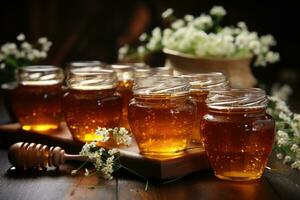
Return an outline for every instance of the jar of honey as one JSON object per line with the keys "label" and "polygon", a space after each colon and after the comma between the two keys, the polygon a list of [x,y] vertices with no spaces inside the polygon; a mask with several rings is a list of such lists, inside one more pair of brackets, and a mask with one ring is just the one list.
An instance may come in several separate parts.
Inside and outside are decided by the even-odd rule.
{"label": "jar of honey", "polygon": [[145,78],[139,78],[135,80],[135,85],[133,89],[134,93],[134,99],[132,99],[129,105],[129,109],[128,118],[131,129],[134,135],[141,154],[148,156],[155,156],[156,158],[168,156],[173,156],[181,154],[186,148],[192,128],[195,122],[195,118],[196,112],[195,105],[189,98],[189,94],[190,84],[183,78],[178,77],[156,76]]}
{"label": "jar of honey", "polygon": [[132,91],[134,76],[134,67],[131,65],[111,65],[112,69],[116,72],[118,79],[117,91],[121,94],[123,102],[122,112],[122,116],[120,122],[120,126],[125,128],[130,129],[128,122],[128,108],[129,102],[133,97],[133,91]]}
{"label": "jar of honey", "polygon": [[83,142],[90,142],[101,139],[95,132],[97,128],[109,128],[118,127],[122,109],[122,100],[120,95],[116,92],[117,82],[116,74],[111,70],[85,71],[75,69],[69,72],[67,80],[67,85],[68,89],[63,98],[62,104],[63,106],[63,111],[67,125],[74,139]]}
{"label": "jar of honey", "polygon": [[18,86],[12,93],[12,106],[15,113],[21,125],[21,128],[28,131],[33,131],[43,133],[48,133],[59,128],[62,120],[61,106],[62,88],[62,84],[64,77],[62,69],[54,66],[40,65],[30,66],[18,69],[16,75]]}
{"label": "jar of honey", "polygon": [[191,141],[192,144],[197,145],[203,146],[203,136],[200,130],[200,124],[203,117],[207,112],[207,107],[205,101],[209,92],[209,91],[216,90],[225,90],[229,89],[229,82],[225,76],[221,73],[217,72],[213,72],[209,73],[195,74],[184,75],[180,75],[180,77],[184,77],[191,85],[190,94],[191,99],[192,99],[196,102],[197,108],[197,117],[196,115],[197,120],[192,132]]}
{"label": "jar of honey", "polygon": [[234,89],[227,91],[214,91],[209,93],[207,100],[208,112],[203,118],[201,126],[201,130],[204,136],[204,145],[210,163],[216,176],[221,179],[231,180],[236,181],[253,180],[261,177],[272,149],[272,145],[274,141],[275,127],[274,120],[266,113],[267,99],[265,92],[257,88],[249,89]]}

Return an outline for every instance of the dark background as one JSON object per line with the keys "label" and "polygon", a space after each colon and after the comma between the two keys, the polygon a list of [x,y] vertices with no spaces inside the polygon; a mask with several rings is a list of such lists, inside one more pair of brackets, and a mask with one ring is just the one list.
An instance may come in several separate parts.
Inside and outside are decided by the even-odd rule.
{"label": "dark background", "polygon": [[129,1],[115,0],[105,1],[99,0],[6,0],[1,2],[0,9],[0,44],[10,41],[14,41],[16,36],[21,32],[25,34],[29,41],[35,41],[38,37],[47,36],[54,44],[45,63],[60,66],[64,66],[66,62],[73,60],[88,59],[98,59],[110,63],[116,62],[118,47],[127,42],[131,43],[136,41],[140,33],[151,30],[153,27],[162,25],[160,14],[169,7],[174,8],[176,16],[180,17],[188,13],[198,15],[202,12],[208,13],[212,5],[222,5],[228,11],[223,25],[235,24],[239,21],[245,21],[248,25],[250,30],[254,30],[261,34],[273,34],[279,44],[275,49],[281,53],[281,62],[269,66],[265,68],[253,68],[253,72],[260,82],[268,89],[276,82],[290,84],[294,91],[289,102],[293,110],[300,111],[299,73],[299,52],[298,48],[300,43],[298,21],[300,8],[297,1],[253,1],[248,0],[232,1],[224,0],[220,1],[198,0],[173,1],[169,0],[162,1],[156,0],[143,1],[133,0]]}

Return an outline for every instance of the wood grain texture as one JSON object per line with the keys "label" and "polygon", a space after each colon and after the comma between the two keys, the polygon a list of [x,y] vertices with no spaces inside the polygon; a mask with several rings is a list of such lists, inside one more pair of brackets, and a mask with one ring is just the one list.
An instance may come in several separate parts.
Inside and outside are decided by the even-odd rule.
{"label": "wood grain texture", "polygon": [[[169,179],[185,175],[197,171],[207,169],[209,168],[209,164],[203,148],[195,147],[187,149],[184,154],[180,156],[169,158],[151,158],[141,155],[135,142],[132,143],[134,144],[129,147],[120,147],[121,157],[120,159],[122,164],[127,167],[146,177],[158,179]],[[44,135],[46,134],[35,133],[21,130],[19,124],[9,124],[7,125],[0,125],[0,139],[4,145],[12,144],[16,142],[32,142],[50,145],[51,146],[59,146],[65,149],[67,153],[78,153],[83,144],[74,141],[68,129],[65,124],[62,124],[61,129],[50,134]]]}

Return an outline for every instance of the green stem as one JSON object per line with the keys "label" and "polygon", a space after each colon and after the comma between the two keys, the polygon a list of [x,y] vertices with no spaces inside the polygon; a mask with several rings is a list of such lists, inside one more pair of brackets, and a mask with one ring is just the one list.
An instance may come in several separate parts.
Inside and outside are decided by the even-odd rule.
{"label": "green stem", "polygon": [[124,166],[125,165],[120,165],[121,167],[134,174],[140,177],[146,181],[145,188],[144,190],[147,191],[148,189],[149,182],[147,178],[130,169]]}

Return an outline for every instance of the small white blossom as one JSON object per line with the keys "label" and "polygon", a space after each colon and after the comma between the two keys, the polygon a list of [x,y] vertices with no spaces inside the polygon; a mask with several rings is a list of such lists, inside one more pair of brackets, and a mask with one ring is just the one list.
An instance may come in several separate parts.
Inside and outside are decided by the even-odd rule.
{"label": "small white blossom", "polygon": [[173,15],[174,10],[171,8],[169,8],[162,13],[162,18],[165,19]]}
{"label": "small white blossom", "polygon": [[300,160],[293,162],[291,165],[292,168],[296,168],[300,170]]}
{"label": "small white blossom", "polygon": [[99,126],[96,130],[95,134],[101,137],[96,141],[104,142],[108,141],[110,138],[109,134],[110,134],[109,130],[105,128],[101,128]]}
{"label": "small white blossom", "polygon": [[280,56],[279,53],[274,52],[270,51],[266,54],[266,61],[270,63],[274,63],[280,60]]}
{"label": "small white blossom", "polygon": [[25,39],[25,35],[22,33],[20,34],[16,37],[18,41],[24,41]]}
{"label": "small white blossom", "polygon": [[282,159],[283,157],[282,153],[278,153],[277,155],[276,153],[276,157],[279,159]]}
{"label": "small white blossom", "polygon": [[291,162],[292,158],[290,156],[286,155],[284,158],[283,164],[284,163],[285,164]]}
{"label": "small white blossom", "polygon": [[210,14],[213,16],[216,16],[221,17],[226,15],[226,10],[221,6],[212,6],[214,7],[210,10]]}
{"label": "small white blossom", "polygon": [[147,35],[148,34],[144,33],[139,36],[139,40],[143,42],[144,41],[147,39]]}
{"label": "small white blossom", "polygon": [[85,173],[84,174],[85,176],[89,176],[90,174],[89,170],[86,168],[85,169]]}

